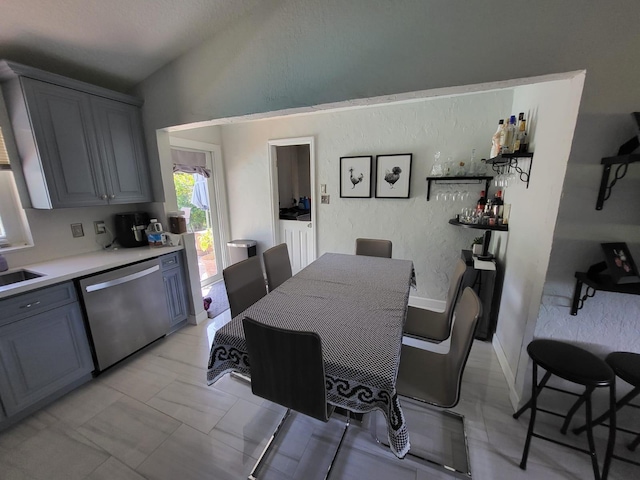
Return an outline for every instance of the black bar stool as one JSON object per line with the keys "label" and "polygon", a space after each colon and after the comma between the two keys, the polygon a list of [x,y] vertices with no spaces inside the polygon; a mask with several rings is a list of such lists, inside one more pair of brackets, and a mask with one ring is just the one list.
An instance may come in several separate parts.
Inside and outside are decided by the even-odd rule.
{"label": "black bar stool", "polygon": [[[595,388],[602,387],[608,387],[610,392],[610,406],[615,405],[615,374],[606,362],[586,350],[564,342],[546,339],[538,339],[529,343],[527,350],[530,357],[533,361],[532,378],[532,395],[530,400],[512,416],[516,419],[525,411],[531,407],[531,415],[520,468],[525,470],[532,436],[543,439],[590,455],[595,479],[600,480],[606,480],[615,441],[615,409],[611,415],[610,428],[605,461],[601,478],[599,470],[592,430],[591,395]],[[537,410],[565,418],[561,431],[562,435],[566,433],[572,417],[583,403],[586,403],[586,422],[589,450],[582,449],[533,432]],[[536,400],[552,374],[565,380],[584,386],[585,390],[568,412],[566,416],[537,407]],[[538,365],[547,370],[541,382],[537,384],[537,369]],[[545,387],[550,389],[574,395],[575,393],[553,387]]]}
{"label": "black bar stool", "polygon": [[[640,354],[628,352],[613,352],[608,355],[605,360],[617,376],[634,387],[632,390],[615,403],[615,412],[626,405],[640,409],[640,406],[628,403],[640,394]],[[637,435],[634,440],[627,445],[627,448],[633,452],[640,442],[640,432],[632,431],[618,426],[617,429],[626,433]],[[611,408],[592,422],[592,425],[597,425],[602,423],[610,417],[611,413]],[[616,455],[612,452],[610,457],[635,465],[640,466],[638,462],[622,457]],[[574,433],[580,434],[588,427],[585,425],[573,430]]]}

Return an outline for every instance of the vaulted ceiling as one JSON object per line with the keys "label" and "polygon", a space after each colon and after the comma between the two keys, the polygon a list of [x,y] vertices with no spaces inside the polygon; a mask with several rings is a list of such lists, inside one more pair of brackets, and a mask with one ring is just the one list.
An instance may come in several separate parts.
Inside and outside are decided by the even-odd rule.
{"label": "vaulted ceiling", "polygon": [[220,31],[259,4],[261,0],[3,0],[0,4],[0,59],[10,60],[122,91],[126,91],[166,64]]}

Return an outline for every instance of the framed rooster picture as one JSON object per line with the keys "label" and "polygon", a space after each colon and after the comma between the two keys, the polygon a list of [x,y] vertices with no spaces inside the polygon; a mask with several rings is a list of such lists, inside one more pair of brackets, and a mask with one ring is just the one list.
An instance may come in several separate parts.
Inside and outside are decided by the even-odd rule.
{"label": "framed rooster picture", "polygon": [[412,154],[390,154],[388,155],[378,155],[376,158],[376,198],[409,198],[410,194],[411,165],[412,161]]}
{"label": "framed rooster picture", "polygon": [[372,163],[373,156],[350,156],[350,157],[340,157],[340,198],[371,198]]}

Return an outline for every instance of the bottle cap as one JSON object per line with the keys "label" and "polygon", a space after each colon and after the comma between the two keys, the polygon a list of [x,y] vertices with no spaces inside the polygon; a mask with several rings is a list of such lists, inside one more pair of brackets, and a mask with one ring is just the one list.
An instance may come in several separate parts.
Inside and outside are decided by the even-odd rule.
{"label": "bottle cap", "polygon": [[513,124],[517,123],[516,122],[516,117],[515,115],[511,115],[510,119],[510,123]]}
{"label": "bottle cap", "polygon": [[504,120],[502,119],[500,119],[499,122],[499,124],[504,124]]}

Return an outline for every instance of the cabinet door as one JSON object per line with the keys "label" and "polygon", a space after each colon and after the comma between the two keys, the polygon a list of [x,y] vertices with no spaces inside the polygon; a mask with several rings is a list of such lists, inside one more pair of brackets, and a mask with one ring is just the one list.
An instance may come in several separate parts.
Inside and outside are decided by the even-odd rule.
{"label": "cabinet door", "polygon": [[170,326],[170,332],[178,324],[187,318],[186,289],[182,267],[178,267],[164,271],[163,276],[168,308],[169,308],[171,325]]}
{"label": "cabinet door", "polygon": [[0,396],[8,417],[90,373],[94,368],[80,308],[78,303],[72,303],[13,323],[0,328]]}
{"label": "cabinet door", "polygon": [[95,140],[95,134],[89,95],[75,90],[23,77],[21,81],[41,163],[45,175],[52,207],[75,207],[107,204],[107,195],[103,173]]}
{"label": "cabinet door", "polygon": [[97,139],[107,178],[107,184],[109,199],[109,203],[114,204],[147,202],[152,201],[150,188],[148,164],[144,146],[144,135],[138,107],[120,102],[99,97],[92,97],[91,101],[96,127]]}

